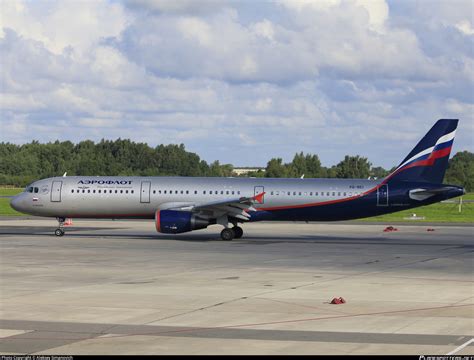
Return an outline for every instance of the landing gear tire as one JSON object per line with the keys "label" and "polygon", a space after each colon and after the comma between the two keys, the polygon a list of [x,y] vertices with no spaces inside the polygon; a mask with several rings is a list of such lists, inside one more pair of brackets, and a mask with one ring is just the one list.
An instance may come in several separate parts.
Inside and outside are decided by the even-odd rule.
{"label": "landing gear tire", "polygon": [[234,238],[238,239],[242,237],[243,235],[243,229],[241,227],[237,226],[233,227],[232,229],[234,232]]}
{"label": "landing gear tire", "polygon": [[64,223],[66,219],[63,217],[57,217],[59,228],[58,227],[55,231],[55,235],[60,237],[64,235],[65,232],[63,226],[64,228]]}
{"label": "landing gear tire", "polygon": [[221,235],[221,239],[225,241],[230,241],[235,237],[234,230],[230,228],[226,228],[222,230]]}

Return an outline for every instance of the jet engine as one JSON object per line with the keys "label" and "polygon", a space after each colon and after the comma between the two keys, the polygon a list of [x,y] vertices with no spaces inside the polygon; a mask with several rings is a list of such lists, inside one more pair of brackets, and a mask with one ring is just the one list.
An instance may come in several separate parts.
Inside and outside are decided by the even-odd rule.
{"label": "jet engine", "polygon": [[158,210],[155,214],[155,222],[156,230],[161,233],[182,233],[205,228],[210,225],[210,221],[206,219],[197,216],[191,212],[187,211],[165,210]]}

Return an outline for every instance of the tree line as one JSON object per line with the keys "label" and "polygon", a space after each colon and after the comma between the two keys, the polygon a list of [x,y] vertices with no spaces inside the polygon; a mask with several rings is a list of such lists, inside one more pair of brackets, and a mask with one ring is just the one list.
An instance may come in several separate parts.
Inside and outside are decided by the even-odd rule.
{"label": "tree line", "polygon": [[[154,148],[145,143],[138,143],[125,139],[105,140],[95,143],[89,140],[74,144],[70,141],[46,143],[33,142],[21,145],[0,142],[0,185],[25,186],[36,179],[62,175],[65,171],[69,175],[113,176],[117,175],[156,176],[201,176],[212,177],[233,176],[233,164],[221,164],[217,160],[209,164],[194,153],[186,151],[185,145],[159,145]],[[305,178],[383,178],[393,169],[387,170],[381,167],[373,167],[367,158],[347,155],[336,165],[329,167],[323,167],[317,154],[296,153],[291,162],[285,164],[281,158],[272,158],[267,164],[265,171],[258,171],[246,174],[245,176],[263,177],[300,177],[304,174]],[[466,151],[456,153],[450,161],[444,182],[463,186],[469,191],[474,191],[474,154]]]}

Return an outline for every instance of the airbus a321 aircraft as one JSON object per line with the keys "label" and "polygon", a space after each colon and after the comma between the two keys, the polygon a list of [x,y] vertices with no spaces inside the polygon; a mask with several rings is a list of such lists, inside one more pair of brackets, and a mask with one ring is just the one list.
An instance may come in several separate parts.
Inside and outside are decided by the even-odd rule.
{"label": "airbus a321 aircraft", "polygon": [[438,121],[392,173],[380,180],[348,179],[314,179],[163,177],[137,177],[83,176],[55,177],[37,181],[26,187],[25,191],[12,199],[11,206],[18,211],[38,216],[57,217],[60,227],[54,231],[57,236],[64,235],[64,222],[66,218],[125,218],[154,219],[156,230],[162,233],[182,233],[205,228],[213,224],[223,225],[221,237],[224,241],[242,237],[244,230],[237,224],[249,221],[331,221],[364,218],[414,208],[465,194],[463,187],[442,184],[454,138],[458,120],[452,119],[443,119]]}

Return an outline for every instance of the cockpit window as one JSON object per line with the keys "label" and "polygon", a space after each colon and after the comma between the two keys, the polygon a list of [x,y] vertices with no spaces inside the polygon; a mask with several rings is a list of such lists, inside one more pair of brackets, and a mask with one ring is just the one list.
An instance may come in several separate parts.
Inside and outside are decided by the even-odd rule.
{"label": "cockpit window", "polygon": [[33,187],[29,187],[27,188],[27,192],[28,192],[32,193],[33,191]]}
{"label": "cockpit window", "polygon": [[34,193],[38,193],[39,192],[39,188],[38,187],[34,187]]}

